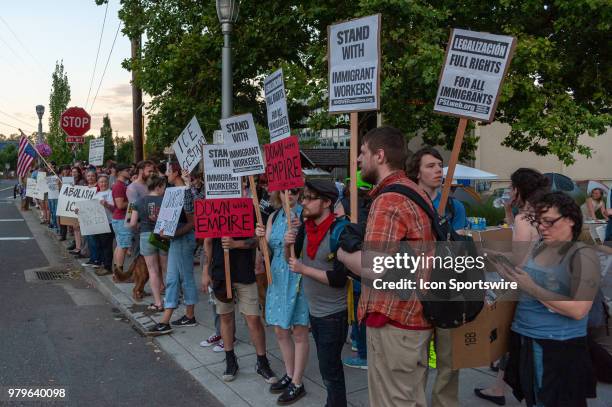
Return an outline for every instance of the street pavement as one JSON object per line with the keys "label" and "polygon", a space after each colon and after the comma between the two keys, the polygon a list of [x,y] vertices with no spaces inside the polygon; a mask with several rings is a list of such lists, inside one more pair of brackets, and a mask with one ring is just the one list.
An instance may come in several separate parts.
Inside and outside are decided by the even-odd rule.
{"label": "street pavement", "polygon": [[[254,371],[255,353],[243,318],[237,318],[236,348],[240,369],[237,379],[229,383],[223,382],[224,355],[198,345],[214,331],[213,315],[206,295],[202,295],[196,307],[197,326],[175,329],[172,334],[148,340],[138,335],[159,320],[159,314],[152,315],[144,309],[152,297],[136,303],[131,297],[132,284],[114,284],[110,276],[98,277],[89,269],[84,269],[71,259],[65,258],[65,247],[35,221],[32,211],[25,214],[26,222],[10,222],[9,230],[0,222],[0,236],[35,237],[35,240],[12,241],[8,247],[0,239],[0,306],[12,311],[5,317],[0,317],[0,332],[0,387],[9,384],[48,383],[63,383],[71,388],[70,399],[95,405],[179,405],[274,406],[277,396],[269,393],[266,385]],[[81,270],[81,279],[61,284],[24,283],[23,269],[49,265],[52,261],[45,262],[41,249],[46,254],[53,251],[60,268]],[[490,406],[494,405],[474,396],[473,388],[491,386],[496,374],[486,368],[460,370],[459,406]],[[325,405],[325,390],[318,369],[316,350],[312,338],[309,359],[304,377],[307,395],[294,405],[300,407]],[[349,406],[368,406],[367,371],[345,368]],[[280,351],[271,326],[266,328],[267,350],[272,367],[279,376],[284,373]],[[611,407],[612,386],[599,384],[597,399],[588,401],[590,407]],[[4,192],[0,192],[0,220],[20,217],[13,203],[3,203]],[[507,406],[521,406],[507,391]],[[432,368],[428,378],[428,395],[436,373]],[[200,266],[194,266],[196,281],[199,287]],[[348,343],[343,352],[344,356],[352,355]],[[185,308],[180,306],[174,317],[182,316]]]}
{"label": "street pavement", "polygon": [[[40,224],[34,235],[12,200],[12,182],[1,180],[0,185],[0,307],[3,311],[0,316],[0,405],[117,406],[216,406],[221,405],[169,356],[150,340],[141,336],[131,325],[127,319],[86,280],[76,273],[75,278],[64,282],[26,282],[24,271],[52,265],[52,269],[76,269],[71,259],[63,256],[56,242],[51,241]],[[38,387],[66,389],[67,399],[53,402],[9,401],[8,388],[34,388]],[[27,218],[33,219],[32,213],[26,213]]]}

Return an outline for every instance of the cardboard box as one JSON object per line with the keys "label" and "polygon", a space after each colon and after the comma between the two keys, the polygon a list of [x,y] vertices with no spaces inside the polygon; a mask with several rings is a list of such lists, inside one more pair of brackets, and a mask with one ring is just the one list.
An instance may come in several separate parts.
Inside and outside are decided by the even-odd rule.
{"label": "cardboard box", "polygon": [[466,230],[465,234],[472,237],[475,242],[488,241],[512,241],[512,233],[513,229],[508,227],[507,228],[497,227],[493,227],[485,230],[480,231],[476,230]]}
{"label": "cardboard box", "polygon": [[489,366],[491,362],[498,360],[507,351],[511,324],[514,316],[516,302],[504,300],[508,297],[502,297],[491,304],[485,303],[481,312],[475,320],[460,327],[453,329],[451,333],[452,341],[452,359],[453,369]]}

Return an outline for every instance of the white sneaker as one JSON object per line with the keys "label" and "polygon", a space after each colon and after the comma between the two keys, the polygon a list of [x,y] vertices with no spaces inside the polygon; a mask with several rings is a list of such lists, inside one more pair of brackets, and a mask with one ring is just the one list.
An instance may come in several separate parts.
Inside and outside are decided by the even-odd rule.
{"label": "white sneaker", "polygon": [[220,336],[213,334],[207,339],[201,342],[200,341],[200,346],[203,347],[209,347],[218,344],[221,340],[221,336]]}
{"label": "white sneaker", "polygon": [[224,352],[224,344],[223,340],[221,340],[214,346],[213,351],[216,352]]}

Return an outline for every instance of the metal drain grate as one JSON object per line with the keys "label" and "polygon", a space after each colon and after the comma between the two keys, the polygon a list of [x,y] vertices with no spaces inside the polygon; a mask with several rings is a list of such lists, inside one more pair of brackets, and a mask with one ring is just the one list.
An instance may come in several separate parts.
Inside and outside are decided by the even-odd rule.
{"label": "metal drain grate", "polygon": [[71,277],[70,272],[66,271],[36,271],[35,273],[38,280],[46,281],[50,281],[70,279]]}

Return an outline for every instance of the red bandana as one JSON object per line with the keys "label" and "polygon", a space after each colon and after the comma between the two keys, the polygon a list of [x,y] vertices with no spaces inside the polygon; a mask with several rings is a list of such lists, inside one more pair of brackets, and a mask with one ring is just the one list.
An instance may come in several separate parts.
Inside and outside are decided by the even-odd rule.
{"label": "red bandana", "polygon": [[335,219],[335,215],[332,212],[328,217],[318,225],[313,221],[315,220],[307,219],[305,222],[307,245],[307,254],[310,258],[314,260],[319,247],[321,242],[326,234],[330,228]]}

